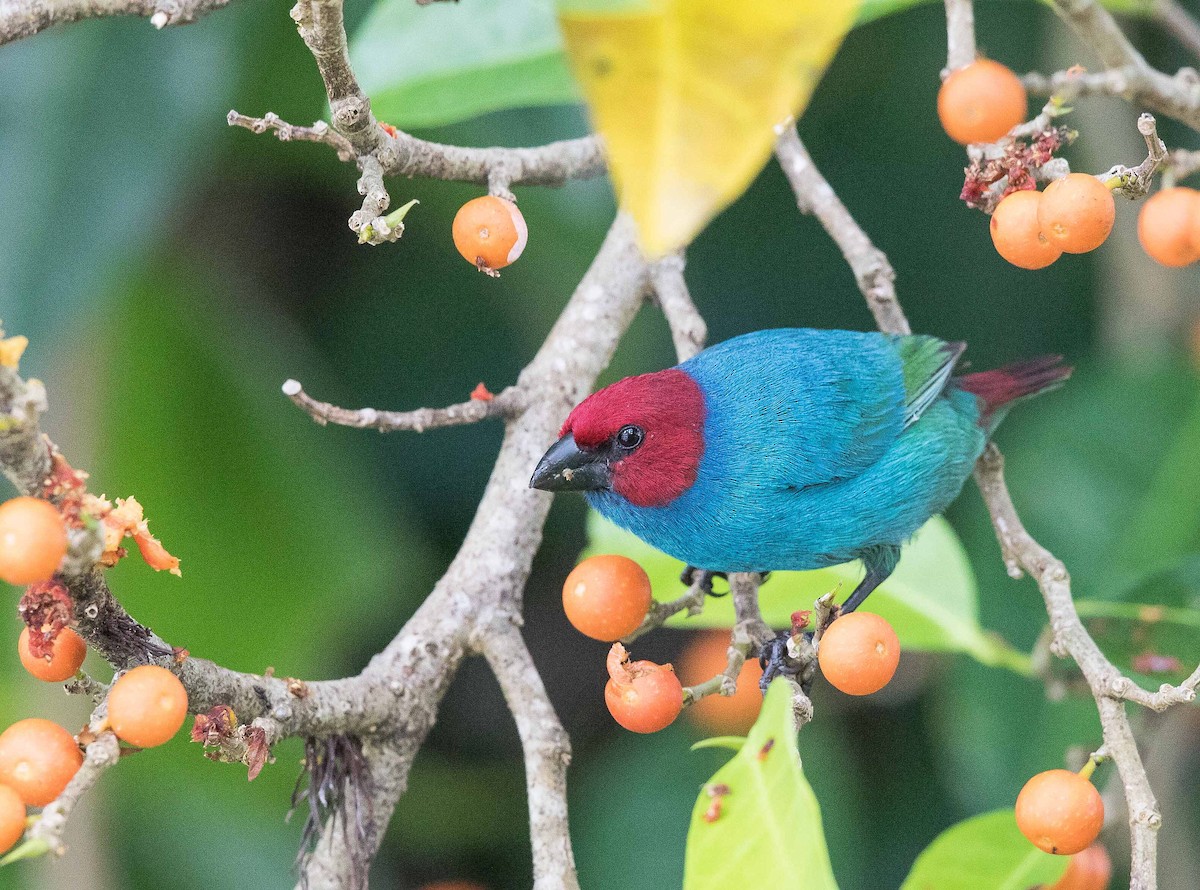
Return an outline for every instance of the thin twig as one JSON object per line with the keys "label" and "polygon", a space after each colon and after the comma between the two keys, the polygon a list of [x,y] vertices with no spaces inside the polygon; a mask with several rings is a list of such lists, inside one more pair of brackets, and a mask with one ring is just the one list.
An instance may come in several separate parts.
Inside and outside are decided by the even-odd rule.
{"label": "thin twig", "polygon": [[203,15],[225,6],[230,0],[42,0],[38,2],[19,2],[15,0],[0,0],[0,45],[32,36],[52,26],[93,18],[119,16],[140,16],[149,18],[152,25],[157,29],[194,22]]}
{"label": "thin twig", "polygon": [[476,423],[487,419],[511,416],[520,409],[523,401],[518,387],[509,387],[490,399],[473,399],[442,408],[421,408],[404,412],[379,410],[372,408],[348,409],[315,399],[306,393],[298,381],[289,379],[282,386],[283,393],[321,425],[332,424],[363,429],[374,429],[381,432],[404,431],[424,432],[431,429]]}
{"label": "thin twig", "polygon": [[761,575],[754,573],[734,573],[729,576],[730,592],[735,610],[735,621],[727,654],[727,661],[725,669],[705,682],[684,689],[684,702],[686,706],[712,694],[732,695],[736,692],[738,679],[747,658],[755,657],[761,653],[765,645],[774,638],[774,633],[762,618],[758,600],[758,590],[761,583]]}
{"label": "thin twig", "polygon": [[241,127],[259,135],[272,130],[280,141],[305,141],[329,145],[337,152],[339,159],[345,162],[352,160],[356,157],[355,149],[346,138],[335,131],[324,121],[318,121],[308,127],[289,124],[273,112],[269,112],[261,118],[256,118],[242,114],[233,109],[227,115],[227,125]]}
{"label": "thin twig", "polygon": [[63,835],[70,816],[84,795],[93,788],[105,771],[118,763],[120,752],[117,737],[110,731],[103,731],[87,745],[83,763],[66,787],[56,799],[45,807],[27,833],[26,841],[43,841],[51,854],[62,855],[65,851]]}
{"label": "thin twig", "polygon": [[792,188],[801,212],[814,215],[837,244],[853,273],[879,328],[889,333],[908,334],[911,330],[897,301],[894,282],[895,273],[885,254],[874,245],[815,166],[792,124],[788,123],[777,129],[776,156]]}
{"label": "thin twig", "polygon": [[707,326],[692,300],[684,276],[685,259],[680,253],[667,256],[655,263],[651,268],[652,293],[668,323],[678,360],[682,362],[692,357],[704,348],[707,335]]}
{"label": "thin twig", "polygon": [[943,80],[953,71],[971,64],[976,58],[976,48],[973,5],[972,0],[945,0],[945,6],[947,25],[947,64],[942,73]]}
{"label": "thin twig", "polygon": [[1200,59],[1200,25],[1190,12],[1175,0],[1154,0],[1151,10],[1153,18],[1165,28],[1194,56]]}
{"label": "thin twig", "polygon": [[519,627],[520,615],[511,615],[496,622],[481,637],[483,652],[497,679],[516,722],[524,754],[534,876],[533,890],[575,890],[579,887],[569,833],[566,779],[571,752],[569,739],[555,713]]}
{"label": "thin twig", "polygon": [[700,614],[703,610],[708,594],[708,585],[698,578],[691,583],[686,592],[674,600],[653,602],[649,611],[639,627],[621,640],[627,645],[649,632],[661,626],[671,617],[685,610],[689,616]]}
{"label": "thin twig", "polygon": [[1155,117],[1148,113],[1143,113],[1139,118],[1137,126],[1147,145],[1147,158],[1136,167],[1132,168],[1120,165],[1114,167],[1101,177],[1103,180],[1119,179],[1121,183],[1115,191],[1132,200],[1144,197],[1150,189],[1155,173],[1168,157],[1167,148],[1157,133]]}

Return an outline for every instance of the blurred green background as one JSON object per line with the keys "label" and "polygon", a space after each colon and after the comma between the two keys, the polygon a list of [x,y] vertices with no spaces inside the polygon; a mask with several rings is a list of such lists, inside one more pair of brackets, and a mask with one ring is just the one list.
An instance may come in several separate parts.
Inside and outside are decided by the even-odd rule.
{"label": "blurred green background", "polygon": [[[517,191],[531,234],[524,257],[495,281],[462,262],[448,238],[454,211],[477,187],[419,180],[390,182],[394,205],[419,197],[399,244],[360,248],[344,222],[357,205],[354,171],[321,146],[283,143],[224,126],[229,108],[307,123],[326,113],[320,79],[282,4],[237,4],[192,26],[156,33],[144,20],[90,21],[0,48],[0,319],[33,341],[22,368],[50,385],[49,433],[103,493],[138,496],[165,545],[183,559],[183,580],[157,575],[132,559],[113,571],[113,586],[133,613],[174,643],[235,668],[323,679],[359,670],[415,609],[463,537],[500,440],[498,425],[389,436],[315,426],[278,393],[286,377],[339,404],[402,408],[461,400],[481,379],[494,391],[511,382],[539,344],[597,248],[614,210],[607,181]],[[801,123],[802,137],[839,194],[897,268],[900,295],[916,330],[967,341],[977,369],[1042,352],[1062,352],[1079,370],[1067,389],[1014,412],[1001,431],[1012,490],[1030,531],[1069,563],[1080,597],[1117,600],[1151,570],[1165,570],[1170,583],[1142,582],[1138,598],[1196,606],[1200,571],[1181,559],[1200,551],[1200,499],[1193,483],[1200,444],[1197,375],[1187,344],[1200,308],[1197,272],[1154,268],[1135,243],[1136,207],[1120,206],[1116,233],[1103,249],[1027,274],[995,256],[983,217],[958,202],[964,154],[941,133],[933,108],[945,43],[941,5],[925,5],[857,29],[847,40]],[[1026,777],[1100,741],[1089,700],[1048,701],[1042,685],[959,657],[907,656],[890,690],[857,702],[817,685],[817,718],[799,738],[806,769],[822,804],[834,866],[843,890],[894,888],[934,834],[963,817],[1011,803]],[[242,769],[208,763],[184,738],[124,761],[76,814],[66,859],[0,871],[2,888],[289,888],[301,820],[283,821],[302,750],[293,740],[251,786]],[[603,648],[568,627],[558,601],[561,582],[583,545],[583,501],[557,498],[528,592],[526,635],[575,748],[571,779],[573,837],[584,887],[654,890],[679,886],[690,805],[726,753],[687,750],[702,732],[682,723],[648,739],[619,731],[601,705]],[[441,877],[473,877],[498,890],[530,885],[522,769],[515,729],[486,666],[473,660],[460,671],[376,865],[373,886],[407,888]],[[689,251],[688,279],[715,341],[756,328],[787,325],[868,328],[872,323],[846,265],[813,219],[800,217],[781,173],[770,165],[744,198],[715,221]],[[1165,816],[1160,862],[1164,890],[1200,887],[1197,709],[1137,718]],[[1006,577],[979,495],[970,487],[950,513],[979,577],[984,624],[1028,651],[1045,620],[1034,584]],[[979,46],[1018,71],[1094,63],[1046,10],[1029,2],[979,5]],[[419,135],[465,144],[533,144],[584,132],[577,107],[502,112]],[[1141,159],[1135,107],[1093,99],[1069,120],[1083,134],[1068,156],[1087,171]],[[0,723],[38,714],[79,726],[88,706],[26,677],[15,659],[0,660]],[[664,322],[647,310],[624,341],[608,378],[673,363]],[[1152,61],[1169,70],[1191,61],[1150,23],[1131,26]],[[662,630],[639,645],[639,658],[677,658],[689,634]],[[1195,134],[1163,124],[1170,146],[1196,147]],[[1120,867],[1125,841],[1118,823],[1105,833]],[[351,26],[370,4],[350,3]]]}

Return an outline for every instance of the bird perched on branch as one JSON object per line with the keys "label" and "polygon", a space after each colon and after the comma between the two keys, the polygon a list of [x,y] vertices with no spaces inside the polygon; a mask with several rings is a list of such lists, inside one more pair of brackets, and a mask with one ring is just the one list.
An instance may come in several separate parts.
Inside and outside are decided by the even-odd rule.
{"label": "bird perched on branch", "polygon": [[533,472],[530,487],[551,491],[580,490],[601,514],[663,551],[699,569],[714,572],[808,570],[861,559],[867,574],[840,609],[851,612],[897,567],[901,544],[955,499],[987,441],[1013,403],[1060,386],[1071,373],[1058,356],[1042,357],[979,373],[952,375],[965,346],[931,337],[804,329],[777,329],[747,334],[713,346],[674,368],[623,379],[589,396],[569,414],[559,436]]}

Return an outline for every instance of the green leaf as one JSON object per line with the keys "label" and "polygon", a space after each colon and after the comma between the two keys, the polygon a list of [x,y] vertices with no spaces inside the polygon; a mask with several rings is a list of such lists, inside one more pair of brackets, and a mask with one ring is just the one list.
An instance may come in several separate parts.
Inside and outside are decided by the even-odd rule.
{"label": "green leaf", "polygon": [[1179,683],[1195,669],[1200,646],[1200,610],[1174,607],[1146,602],[1117,602],[1081,600],[1076,602],[1076,608],[1087,629],[1106,656],[1119,668],[1150,688],[1154,688],[1163,683]]}
{"label": "green leaf", "polygon": [[[990,666],[1002,666],[1023,674],[1030,671],[1027,657],[996,636],[985,632],[979,624],[977,588],[967,555],[951,527],[942,517],[933,517],[905,547],[897,571],[869,597],[868,608],[891,621],[905,649],[916,651],[963,652]],[[773,572],[760,591],[760,602],[766,622],[779,629],[790,627],[792,611],[810,608],[817,597],[840,587],[847,595],[862,576],[857,562],[824,569],[802,572]],[[638,561],[648,573],[658,599],[669,599],[683,592],[679,577],[684,565],[592,512],[588,521],[588,546],[583,556],[601,553],[620,553]],[[731,627],[734,620],[732,602],[727,598],[709,598],[701,615],[690,617],[681,612],[667,623],[673,627]]]}
{"label": "green leaf", "polygon": [[[838,890],[826,846],[818,802],[802,771],[791,707],[790,687],[785,680],[776,680],[768,691],[760,716],[739,752],[715,774],[696,799],[689,830],[685,862],[684,890],[722,890],[746,884],[750,875],[768,876],[773,890]],[[712,819],[709,811],[714,799],[709,791],[723,785],[719,813]]]}
{"label": "green leaf", "polygon": [[1051,855],[1036,848],[1019,832],[1013,809],[1002,809],[965,820],[944,831],[919,856],[900,890],[1023,890],[1041,884],[1052,884],[1062,875],[1069,863],[1069,857]]}
{"label": "green leaf", "polygon": [[501,0],[473,0],[469,3],[437,3],[422,7],[411,0],[384,0],[376,4],[354,36],[351,46],[351,58],[361,84],[370,97],[376,117],[404,129],[445,125],[504,108],[551,105],[578,101],[578,91],[566,65],[553,5],[549,0],[525,0],[519,3],[506,3]]}

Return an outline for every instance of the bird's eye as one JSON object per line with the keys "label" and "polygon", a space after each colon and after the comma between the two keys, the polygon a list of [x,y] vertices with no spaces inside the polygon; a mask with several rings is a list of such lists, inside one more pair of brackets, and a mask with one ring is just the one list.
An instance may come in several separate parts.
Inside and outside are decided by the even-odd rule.
{"label": "bird's eye", "polygon": [[619,430],[616,437],[616,441],[621,448],[632,451],[637,448],[643,443],[644,437],[643,431],[640,427],[633,425],[626,425]]}

